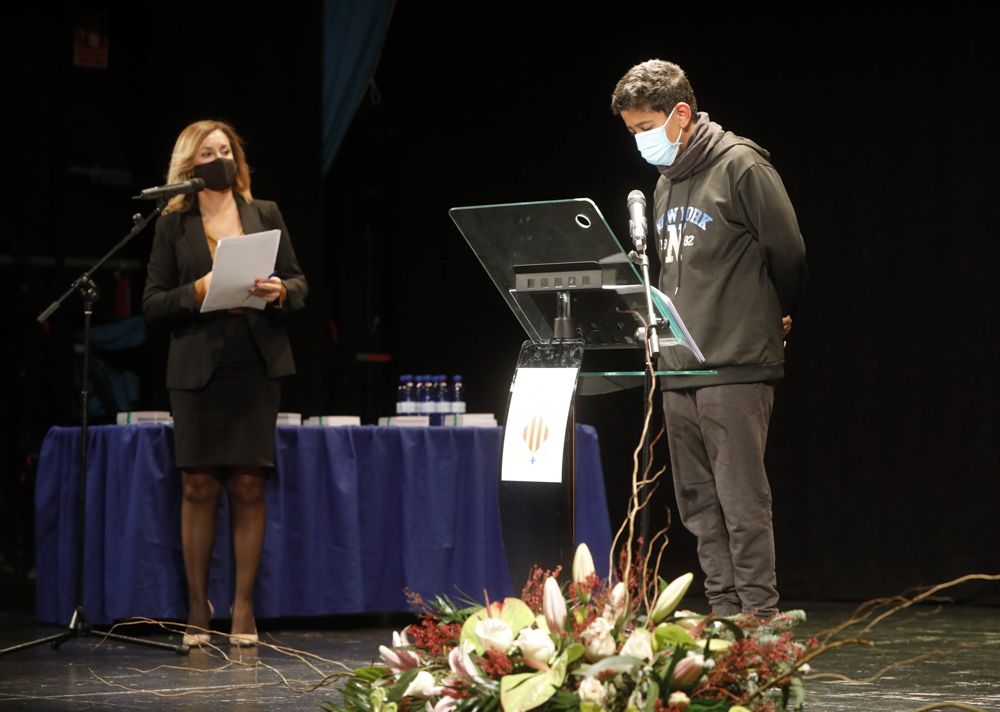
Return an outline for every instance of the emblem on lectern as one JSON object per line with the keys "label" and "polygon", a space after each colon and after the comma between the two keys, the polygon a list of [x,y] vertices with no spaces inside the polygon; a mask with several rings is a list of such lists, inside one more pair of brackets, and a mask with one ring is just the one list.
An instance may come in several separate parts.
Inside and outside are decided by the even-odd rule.
{"label": "emblem on lectern", "polygon": [[[547,439],[549,434],[549,428],[545,423],[541,416],[535,415],[530,422],[523,430],[522,437],[531,452],[534,455]],[[531,461],[534,462],[534,457]]]}

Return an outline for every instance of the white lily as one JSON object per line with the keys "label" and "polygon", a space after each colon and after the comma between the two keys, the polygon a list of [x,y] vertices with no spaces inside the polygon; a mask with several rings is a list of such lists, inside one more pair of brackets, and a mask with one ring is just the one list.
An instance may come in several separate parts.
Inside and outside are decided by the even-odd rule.
{"label": "white lily", "polygon": [[612,589],[608,602],[602,612],[603,617],[613,623],[617,622],[625,612],[627,590],[624,582],[618,582]]}
{"label": "white lily", "polygon": [[676,664],[673,671],[672,678],[672,682],[676,687],[687,690],[692,688],[698,681],[701,677],[704,670],[705,661],[702,655],[690,653]]}
{"label": "white lily", "polygon": [[578,584],[586,582],[590,575],[595,573],[595,568],[590,550],[584,542],[577,546],[572,567],[573,581]]}
{"label": "white lily", "polygon": [[421,659],[417,652],[400,648],[412,646],[404,629],[403,634],[393,631],[393,649],[386,646],[379,646],[380,655],[388,668],[397,676],[409,669],[419,666]]}
{"label": "white lily", "polygon": [[442,696],[435,705],[431,706],[430,701],[425,701],[425,712],[452,712],[456,707],[456,701],[454,698],[447,696]]}
{"label": "white lily", "polygon": [[466,640],[450,651],[448,656],[449,666],[452,673],[463,678],[479,681],[483,680],[470,654],[474,648],[470,642]]}
{"label": "white lily", "polygon": [[420,670],[404,691],[403,696],[428,697],[440,695],[444,688],[435,685],[435,679],[430,672]]}
{"label": "white lily", "polygon": [[677,578],[664,588],[658,597],[650,614],[650,618],[653,623],[658,623],[676,608],[685,594],[693,579],[693,574],[689,572]]}
{"label": "white lily", "polygon": [[705,616],[689,610],[683,610],[675,612],[675,623],[686,631],[689,631],[697,626],[705,617]]}
{"label": "white lily", "polygon": [[543,590],[543,611],[546,622],[551,632],[560,634],[564,629],[565,620],[567,613],[566,601],[556,580],[552,577],[548,577],[545,582]]}

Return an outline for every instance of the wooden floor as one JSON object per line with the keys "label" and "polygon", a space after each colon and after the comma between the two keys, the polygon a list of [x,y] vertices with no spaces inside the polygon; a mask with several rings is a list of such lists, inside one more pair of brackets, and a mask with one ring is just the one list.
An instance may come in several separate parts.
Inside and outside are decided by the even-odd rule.
{"label": "wooden floor", "polygon": [[[321,619],[259,621],[263,640],[270,645],[255,649],[231,650],[220,635],[218,650],[195,650],[188,657],[131,643],[104,641],[97,635],[69,638],[55,651],[48,644],[31,646],[0,657],[0,710],[209,710],[216,712],[247,710],[309,710],[338,695],[335,681],[317,687],[325,676],[343,668],[360,666],[377,657],[379,645],[390,643],[392,631],[413,620],[410,616],[395,614]],[[895,662],[964,645],[968,646],[947,657],[932,657],[895,668],[876,681],[860,684],[842,681],[806,681],[808,712],[889,712],[913,710],[949,700],[983,710],[1000,710],[1000,608],[948,605],[918,605],[879,624],[870,637],[874,647],[853,646],[829,652],[814,661],[814,673],[837,673],[856,680],[869,677]],[[69,630],[34,624],[28,611],[0,613],[0,649]],[[783,608],[803,608],[810,617],[800,633],[807,635],[833,626],[849,617],[854,604],[785,602]],[[150,626],[139,626],[122,631],[143,639],[177,644],[179,637]],[[694,599],[684,604],[695,609],[704,607]]]}

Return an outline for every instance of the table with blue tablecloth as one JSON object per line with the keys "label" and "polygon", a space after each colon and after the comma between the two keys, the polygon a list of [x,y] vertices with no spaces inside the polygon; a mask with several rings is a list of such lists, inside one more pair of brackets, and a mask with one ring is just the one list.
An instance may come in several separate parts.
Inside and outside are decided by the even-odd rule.
{"label": "table with blue tablecloth", "polygon": [[[278,426],[275,468],[266,485],[267,527],[254,605],[258,618],[408,611],[407,590],[429,597],[438,594],[481,599],[485,589],[493,599],[519,591],[523,582],[510,580],[505,559],[498,505],[502,428],[428,428]],[[139,616],[167,620],[185,619],[187,600],[180,540],[181,479],[174,465],[172,428],[167,425],[90,426],[84,539],[83,606],[91,623],[102,624]],[[36,618],[42,622],[67,624],[77,603],[78,489],[79,427],[54,427],[47,433],[40,455],[36,487]],[[577,424],[576,429],[576,539],[589,545],[596,561],[607,560],[611,539],[597,434],[592,426]],[[208,593],[218,612],[228,611],[232,599],[233,577],[226,497],[221,497]]]}

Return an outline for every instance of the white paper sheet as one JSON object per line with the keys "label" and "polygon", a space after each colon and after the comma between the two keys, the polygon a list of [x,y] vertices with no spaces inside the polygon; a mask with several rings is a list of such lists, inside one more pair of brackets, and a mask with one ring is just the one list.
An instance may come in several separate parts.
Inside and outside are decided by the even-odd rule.
{"label": "white paper sheet", "polygon": [[[700,363],[704,363],[705,358],[700,349],[688,330],[675,306],[668,296],[655,287],[651,287],[651,294],[655,307],[659,310],[659,315],[668,319],[668,327],[674,339],[665,339],[661,334],[661,345],[673,345],[673,342],[686,347],[693,353]],[[645,289],[643,284],[634,284],[630,285],[606,285],[605,289],[611,289],[621,294],[644,294]]]}
{"label": "white paper sheet", "polygon": [[262,297],[248,296],[248,291],[254,284],[256,278],[266,279],[273,273],[281,230],[274,230],[220,239],[216,246],[211,282],[200,312],[205,312],[240,307],[263,309],[267,303]]}
{"label": "white paper sheet", "polygon": [[578,368],[522,368],[517,368],[505,429],[502,458],[501,480],[508,481],[560,483],[563,476],[563,450],[570,403],[576,382]]}

